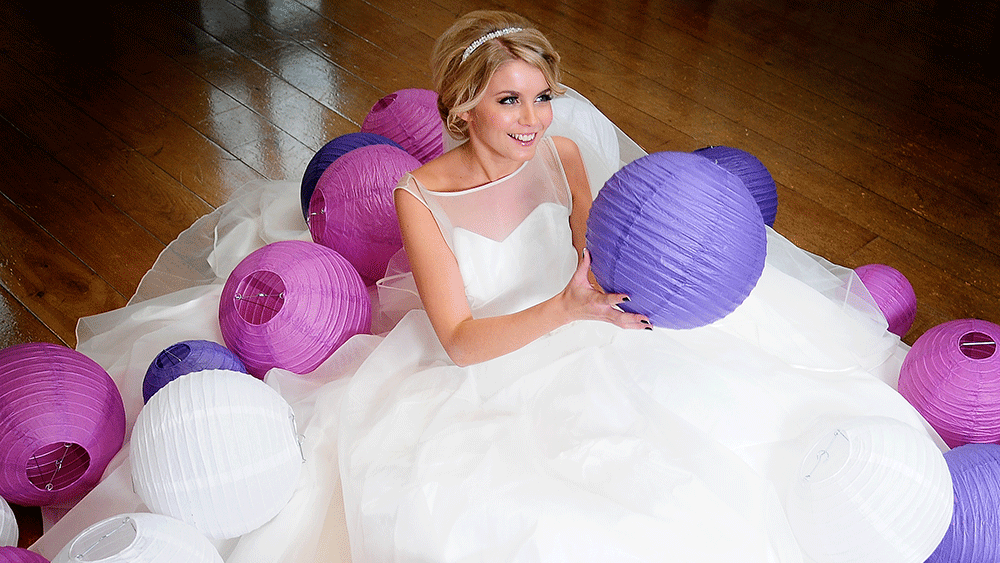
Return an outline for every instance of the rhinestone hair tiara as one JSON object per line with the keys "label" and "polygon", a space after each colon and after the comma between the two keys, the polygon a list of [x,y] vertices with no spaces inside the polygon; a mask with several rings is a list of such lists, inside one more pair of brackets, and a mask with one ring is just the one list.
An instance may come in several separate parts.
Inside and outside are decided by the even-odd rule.
{"label": "rhinestone hair tiara", "polygon": [[483,44],[487,42],[502,36],[521,31],[523,31],[523,28],[517,27],[511,27],[491,32],[481,37],[469,45],[462,54],[461,62],[464,63],[469,56],[479,47]]}

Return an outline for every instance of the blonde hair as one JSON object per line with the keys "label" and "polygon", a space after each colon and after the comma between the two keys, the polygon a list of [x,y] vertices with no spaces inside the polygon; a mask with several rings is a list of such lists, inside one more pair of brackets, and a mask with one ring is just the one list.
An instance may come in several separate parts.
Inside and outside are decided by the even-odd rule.
{"label": "blonde hair", "polygon": [[[438,95],[438,108],[450,135],[457,140],[468,139],[468,123],[458,116],[474,108],[485,95],[486,87],[496,70],[504,63],[516,59],[525,61],[541,71],[553,94],[560,95],[566,91],[560,84],[559,57],[548,40],[525,19],[518,15],[506,12],[482,10],[471,12],[460,18],[437,39],[431,58],[434,85]],[[477,44],[471,52],[465,53],[473,44]]]}

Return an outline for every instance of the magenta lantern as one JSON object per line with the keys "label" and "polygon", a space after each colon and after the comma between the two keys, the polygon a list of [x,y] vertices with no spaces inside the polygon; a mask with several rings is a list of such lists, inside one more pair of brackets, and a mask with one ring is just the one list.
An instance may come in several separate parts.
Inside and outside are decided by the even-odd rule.
{"label": "magenta lantern", "polygon": [[955,499],[955,507],[950,526],[943,539],[925,563],[956,563],[1000,561],[1000,444],[967,444],[943,453],[952,477]]}
{"label": "magenta lantern", "polygon": [[108,464],[123,444],[126,424],[123,400],[114,382],[103,368],[85,355],[67,347],[46,343],[25,343],[0,350],[0,495],[12,502],[27,506],[45,506],[78,500],[96,485]]}
{"label": "magenta lantern", "polygon": [[433,91],[424,89],[403,89],[390,94],[380,99],[370,110],[360,128],[361,132],[378,134],[395,141],[422,164],[435,158],[443,153],[443,132],[442,119],[437,106],[438,95]]}
{"label": "magenta lantern", "polygon": [[219,369],[247,373],[245,366],[236,354],[218,343],[206,340],[187,340],[175,344],[165,349],[156,356],[147,369],[143,382],[143,395],[145,404],[160,389],[168,383],[188,373],[211,369]]}
{"label": "magenta lantern", "polygon": [[29,550],[16,547],[11,547],[0,547],[0,563],[49,563],[49,560],[38,554]]}
{"label": "magenta lantern", "polygon": [[778,202],[776,183],[767,169],[761,161],[753,155],[741,149],[723,146],[710,146],[697,150],[693,153],[705,157],[740,178],[759,206],[764,223],[773,227],[776,217]]}
{"label": "magenta lantern", "polygon": [[858,267],[855,271],[873,298],[888,322],[888,330],[901,337],[907,333],[915,320],[917,301],[915,293],[911,285],[905,276],[897,270],[889,266],[881,264],[869,264]]}
{"label": "magenta lantern", "polygon": [[739,179],[707,159],[690,153],[660,152],[637,159],[614,174],[599,192],[593,204],[588,222],[587,247],[592,255],[594,275],[605,290],[629,295],[631,301],[623,306],[626,310],[647,314],[655,326],[671,328],[692,328],[708,324],[729,314],[747,297],[762,273],[766,251],[766,232],[757,204]]}
{"label": "magenta lantern", "polygon": [[953,448],[966,443],[988,443],[1000,441],[1000,356],[997,352],[997,339],[1000,335],[1000,326],[984,320],[964,319],[950,321],[931,328],[918,338],[903,360],[898,385],[899,392],[921,413],[947,444]]}
{"label": "magenta lantern", "polygon": [[309,209],[309,230],[314,241],[337,251],[355,267],[367,285],[371,285],[384,276],[389,261],[403,246],[393,199],[393,190],[404,175],[420,166],[418,161],[401,149],[389,145],[381,144],[361,147],[344,155],[329,166],[320,178],[313,193]]}
{"label": "magenta lantern", "polygon": [[291,240],[272,243],[253,252],[239,263],[225,283],[220,300],[220,327],[226,346],[240,357],[250,374],[262,378],[271,367],[278,367],[300,374],[307,374],[316,368],[350,337],[370,330],[371,304],[364,283],[349,262],[332,249],[306,241]]}
{"label": "magenta lantern", "polygon": [[402,149],[397,143],[383,136],[371,133],[356,132],[342,135],[335,138],[327,143],[315,154],[306,167],[302,180],[300,193],[303,215],[308,220],[309,203],[317,182],[327,167],[341,156],[357,148],[377,144],[386,144]]}

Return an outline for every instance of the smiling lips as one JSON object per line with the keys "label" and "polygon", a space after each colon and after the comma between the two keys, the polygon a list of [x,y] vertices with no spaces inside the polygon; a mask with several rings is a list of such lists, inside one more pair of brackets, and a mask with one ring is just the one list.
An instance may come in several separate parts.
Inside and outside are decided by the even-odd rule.
{"label": "smiling lips", "polygon": [[536,137],[538,133],[532,133],[528,134],[510,134],[511,137],[518,141],[522,143],[531,143]]}

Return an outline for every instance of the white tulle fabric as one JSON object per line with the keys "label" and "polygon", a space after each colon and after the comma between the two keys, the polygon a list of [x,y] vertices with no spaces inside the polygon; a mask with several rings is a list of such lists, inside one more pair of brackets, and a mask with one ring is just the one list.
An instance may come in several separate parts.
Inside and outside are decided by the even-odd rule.
{"label": "white tulle fabric", "polygon": [[[265,378],[294,408],[306,461],[293,498],[275,519],[248,535],[216,545],[228,562],[393,561],[807,561],[791,533],[783,505],[788,482],[808,444],[799,443],[802,432],[827,418],[875,414],[894,418],[935,436],[894,388],[905,346],[887,330],[885,321],[853,272],[805,252],[769,229],[767,266],[756,288],[735,312],[714,324],[694,330],[624,331],[604,323],[576,321],[515,352],[465,369],[452,364],[438,342],[405,274],[406,256],[398,255],[389,279],[371,292],[377,311],[374,333],[352,338],[306,380],[275,368]],[[141,381],[151,359],[176,341],[201,338],[221,342],[216,314],[221,286],[236,264],[251,251],[277,239],[309,238],[299,210],[298,182],[259,182],[247,186],[222,208],[198,221],[166,249],[125,308],[79,321],[79,349],[104,365],[123,391],[130,429],[142,405]],[[506,179],[466,193],[439,197],[407,182],[435,213],[460,265],[476,315],[509,313],[562,290],[576,265],[566,220],[571,206],[551,144],[543,144],[538,159]],[[570,137],[580,145],[594,192],[619,167],[644,153],[578,93],[554,101],[555,120],[549,133]],[[82,529],[108,516],[142,509],[130,486],[128,447],[110,465],[102,483],[71,511],[54,514],[35,550],[52,557]],[[515,197],[536,183],[536,169],[553,182],[548,195],[503,217],[499,225],[483,201]]]}

